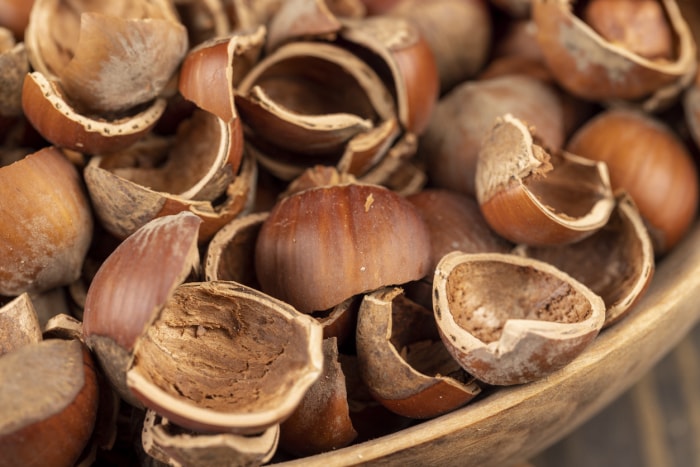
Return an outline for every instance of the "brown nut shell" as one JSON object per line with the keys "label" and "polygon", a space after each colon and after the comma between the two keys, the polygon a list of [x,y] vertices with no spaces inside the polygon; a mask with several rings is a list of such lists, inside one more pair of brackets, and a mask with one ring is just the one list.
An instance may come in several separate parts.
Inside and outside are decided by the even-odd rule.
{"label": "brown nut shell", "polygon": [[[532,16],[537,26],[537,35],[544,58],[559,84],[572,94],[587,99],[599,101],[626,100],[644,100],[645,109],[651,110],[673,99],[690,81],[694,75],[697,64],[696,45],[687,23],[681,14],[675,0],[660,0],[664,11],[662,19],[668,21],[673,35],[675,50],[672,59],[654,59],[638,55],[617,41],[609,41],[600,35],[577,14],[572,0],[533,0]],[[643,34],[650,34],[647,28]]]}
{"label": "brown nut shell", "polygon": [[467,81],[456,86],[439,100],[428,127],[420,139],[419,156],[426,161],[428,174],[433,185],[475,196],[475,176],[478,154],[484,134],[492,127],[496,118],[509,113],[533,126],[546,147],[553,151],[562,148],[564,141],[563,108],[553,87],[534,78],[520,75],[511,75],[480,81]]}
{"label": "brown nut shell", "polygon": [[578,242],[569,245],[542,247],[519,245],[516,250],[520,254],[546,262],[555,266],[589,287],[595,293],[601,296],[606,305],[606,317],[603,328],[608,327],[624,318],[645,293],[654,275],[655,261],[652,242],[641,215],[628,194],[620,194],[617,198],[616,207],[606,225],[594,234]]}
{"label": "brown nut shell", "polygon": [[631,196],[649,227],[656,254],[660,255],[672,248],[691,227],[698,207],[698,172],[693,158],[685,144],[675,132],[659,118],[645,113],[622,109],[609,109],[590,119],[572,135],[566,149],[578,155],[605,163],[609,170],[611,185],[614,190],[624,190]]}
{"label": "brown nut shell", "polygon": [[320,375],[323,363],[321,326],[310,317],[298,312],[288,305],[256,290],[228,281],[187,282],[176,288],[137,342],[126,378],[129,390],[147,407],[183,427],[208,433],[225,432],[244,434],[259,433],[281,422],[291,415],[308,389]]}
{"label": "brown nut shell", "polygon": [[187,34],[183,25],[175,21],[155,18],[143,19],[125,18],[93,12],[85,12],[80,17],[79,39],[72,57],[66,66],[57,71],[61,89],[70,102],[84,113],[103,115],[124,112],[151,101],[160,95],[175,72],[187,49]]}
{"label": "brown nut shell", "polygon": [[221,200],[199,200],[187,199],[174,194],[160,192],[117,175],[101,167],[103,157],[99,156],[92,157],[84,171],[84,177],[98,218],[107,231],[118,238],[125,238],[152,219],[182,212],[190,212],[196,214],[203,221],[200,227],[200,242],[204,243],[212,238],[217,231],[237,216],[247,210],[253,202],[254,187],[257,174],[257,166],[250,155],[244,154],[240,171],[226,188]]}
{"label": "brown nut shell", "polygon": [[350,444],[357,436],[350,419],[345,377],[338,358],[337,342],[335,338],[328,338],[323,340],[323,371],[315,383],[311,385],[295,410],[280,426],[280,447],[287,452],[301,457],[320,453],[344,447]]}
{"label": "brown nut shell", "polygon": [[191,49],[185,57],[181,66],[178,84],[179,91],[186,99],[194,103],[199,107],[215,115],[226,122],[238,117],[234,102],[234,89],[257,60],[265,38],[265,29],[261,27],[248,34],[241,32],[211,39]]}
{"label": "brown nut shell", "polygon": [[417,27],[408,19],[389,16],[376,16],[355,20],[345,20],[341,38],[367,50],[359,56],[370,54],[366,59],[368,63],[380,62],[374,68],[378,70],[388,69],[389,75],[382,78],[391,83],[396,100],[399,121],[406,131],[418,135],[423,133],[427,127],[439,94],[440,78],[432,49]]}
{"label": "brown nut shell", "polygon": [[165,109],[167,102],[163,99],[158,99],[136,114],[114,120],[107,120],[82,115],[73,108],[65,99],[55,82],[49,80],[44,74],[35,71],[26,75],[22,90],[22,107],[27,118],[38,132],[53,144],[80,152],[95,154],[102,154],[122,149],[132,144],[153,128]]}
{"label": "brown nut shell", "polygon": [[91,240],[93,223],[89,202],[76,169],[56,147],[46,147],[7,166],[0,168],[0,198],[3,202],[0,212],[4,220],[0,235],[0,294],[14,296],[26,291],[31,292],[45,291],[57,286],[70,284],[80,276],[81,268]]}
{"label": "brown nut shell", "polygon": [[201,467],[240,466],[262,465],[271,460],[277,448],[279,440],[279,425],[275,425],[258,434],[250,435],[243,435],[228,433],[206,434],[184,429],[178,426],[151,410],[147,410],[141,435],[142,445],[147,454],[157,460],[166,464],[179,466],[194,465]]}
{"label": "brown nut shell", "polygon": [[[84,334],[89,341],[91,336],[109,336],[123,349],[132,350],[138,338],[150,322],[153,310],[162,306],[175,287],[185,280],[193,269],[198,267],[199,259],[196,240],[197,232],[201,220],[190,213],[181,213],[152,220],[122,242],[102,264],[91,282],[86,299],[84,313]],[[127,272],[138,271],[142,278]]]}
{"label": "brown nut shell", "polygon": [[0,357],[24,346],[40,342],[42,338],[41,328],[37,314],[32,303],[31,299],[27,293],[24,293],[11,300],[0,308]]}
{"label": "brown nut shell", "polygon": [[0,465],[6,466],[33,465],[75,465],[92,434],[96,418],[99,394],[96,368],[88,351],[78,340],[51,339],[23,347],[0,358],[0,379],[4,382],[0,387],[0,412],[4,415],[0,420],[0,450],[2,454]]}
{"label": "brown nut shell", "polygon": [[605,305],[602,299],[585,286],[553,266],[533,259],[495,253],[466,254],[456,252],[445,256],[437,268],[434,281],[434,312],[443,342],[464,369],[479,380],[495,385],[512,385],[533,381],[561,368],[570,362],[590,343],[600,330],[605,318]]}
{"label": "brown nut shell", "polygon": [[498,120],[484,138],[476,168],[476,193],[480,208],[488,224],[499,234],[512,242],[539,245],[571,243],[591,235],[606,224],[614,207],[615,202],[607,169],[605,164],[568,153],[548,153],[538,144],[524,122],[508,114]]}
{"label": "brown nut shell", "polygon": [[[512,244],[494,232],[485,220],[475,199],[460,193],[451,190],[431,188],[427,188],[405,198],[420,211],[430,232],[432,249],[433,264],[431,270],[433,270],[442,257],[451,251],[458,250],[466,253],[507,252],[512,248]],[[432,281],[432,273],[428,278]]]}
{"label": "brown nut shell", "polygon": [[199,256],[197,248],[197,234],[202,220],[189,212],[155,219],[143,226],[121,243],[102,264],[92,280],[86,296],[83,317],[83,333],[86,342],[95,352],[111,384],[122,397],[135,405],[140,405],[126,388],[125,374],[134,348],[138,339],[153,319],[154,312],[163,306],[170,294],[199,265]]}
{"label": "brown nut shell", "polygon": [[206,281],[217,280],[226,280],[233,281],[259,289],[255,272],[254,259],[255,244],[262,224],[268,216],[268,212],[259,212],[242,216],[234,219],[219,230],[209,242],[204,263],[204,276]]}
{"label": "brown nut shell", "polygon": [[408,417],[421,419],[435,417],[455,409],[467,403],[481,392],[480,388],[452,357],[441,341],[431,310],[426,309],[405,298],[400,288],[383,288],[364,296],[358,316],[357,333],[357,349],[358,365],[361,376],[373,397],[392,412]]}
{"label": "brown nut shell", "polygon": [[434,56],[440,80],[440,92],[444,93],[456,85],[474,76],[488,60],[491,47],[493,30],[492,15],[486,0],[433,0],[427,2],[423,0],[402,0],[390,10],[389,14],[406,18],[412,21],[430,46]]}
{"label": "brown nut shell", "polygon": [[314,188],[295,193],[282,199],[272,208],[259,233],[255,253],[255,268],[262,290],[291,304],[302,312],[320,311],[332,307],[354,295],[388,285],[403,283],[423,277],[429,270],[431,260],[429,235],[424,222],[415,208],[402,197],[384,187],[355,183]]}

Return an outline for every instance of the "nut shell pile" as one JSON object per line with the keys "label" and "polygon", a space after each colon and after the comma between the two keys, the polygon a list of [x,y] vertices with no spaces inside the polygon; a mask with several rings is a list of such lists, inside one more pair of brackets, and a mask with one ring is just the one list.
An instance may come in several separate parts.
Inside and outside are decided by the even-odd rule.
{"label": "nut shell pile", "polygon": [[624,323],[652,282],[656,265],[683,240],[696,219],[699,198],[697,158],[700,153],[700,77],[698,57],[700,6],[677,0],[343,0],[117,0],[108,2],[38,0],[0,3],[0,353],[0,465],[98,465],[250,466],[304,458],[393,433],[485,398],[507,386],[523,386],[557,372],[581,355],[599,334]]}

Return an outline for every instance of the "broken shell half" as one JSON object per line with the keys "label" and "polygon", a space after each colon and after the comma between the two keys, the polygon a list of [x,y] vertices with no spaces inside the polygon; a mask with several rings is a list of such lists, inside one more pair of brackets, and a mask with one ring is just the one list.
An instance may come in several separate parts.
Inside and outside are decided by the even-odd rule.
{"label": "broken shell half", "polygon": [[35,129],[47,140],[56,145],[80,152],[94,154],[102,154],[119,150],[129,146],[151,130],[156,124],[166,108],[166,99],[158,98],[141,110],[130,115],[106,119],[81,114],[67,101],[56,83],[40,72],[34,71],[25,76],[22,91],[22,107],[25,115]]}
{"label": "broken shell half", "polygon": [[[640,101],[645,110],[654,110],[672,101],[690,82],[694,76],[697,63],[695,42],[688,26],[681,13],[675,0],[661,0],[657,2],[661,7],[660,20],[666,22],[674,45],[674,50],[670,58],[649,58],[634,52],[620,41],[609,40],[595,30],[580,14],[580,8],[574,7],[574,3],[583,4],[588,2],[576,2],[572,0],[532,0],[532,16],[537,26],[537,36],[545,60],[559,84],[572,94],[590,100],[611,102],[615,100]],[[647,29],[644,34],[650,34]]]}
{"label": "broken shell half", "polygon": [[27,293],[24,293],[14,298],[0,308],[0,357],[22,347],[42,341],[42,334],[38,316],[35,310],[31,299]]}
{"label": "broken shell half", "polygon": [[[215,199],[190,199],[175,193],[171,193],[151,188],[155,177],[148,178],[143,176],[144,169],[122,170],[111,171],[121,164],[109,162],[109,156],[96,156],[91,158],[84,171],[84,177],[97,217],[108,232],[118,238],[125,238],[154,218],[186,211],[192,212],[203,220],[200,230],[200,242],[204,243],[213,237],[218,230],[240,214],[247,211],[252,205],[257,177],[257,166],[251,156],[244,153],[239,173],[235,174],[222,195]],[[185,174],[181,172],[182,162],[170,167],[170,172],[183,181],[193,183],[185,185],[189,193],[193,191],[200,195],[217,187],[231,175],[226,164],[226,159],[219,156],[226,153],[230,133],[226,130],[221,137],[214,162],[210,161],[212,167],[219,166],[219,170],[212,173],[211,169],[207,171],[207,175],[194,182],[188,178],[194,173]],[[166,188],[165,181],[168,171],[163,167],[156,167],[151,171],[151,175],[157,174],[165,180],[159,183],[159,188]],[[181,149],[173,152],[181,157],[192,156]],[[230,127],[223,125],[224,131]],[[201,150],[201,145],[194,145]],[[220,167],[223,158],[225,163]]]}
{"label": "broken shell half", "polygon": [[291,416],[280,424],[280,447],[289,453],[299,456],[311,455],[347,446],[357,437],[357,433],[353,427],[350,416],[345,376],[340,363],[336,338],[328,338],[323,341],[324,366],[322,374],[309,389]]}
{"label": "broken shell half", "polygon": [[189,466],[212,467],[231,466],[229,467],[262,465],[269,461],[274,454],[278,445],[280,429],[279,425],[275,425],[258,434],[250,435],[241,435],[229,433],[204,434],[185,429],[174,424],[150,409],[146,413],[141,437],[144,450],[148,455],[159,461],[175,467]]}
{"label": "broken shell half", "polygon": [[515,243],[544,245],[569,243],[585,238],[604,226],[608,220],[615,204],[606,164],[564,152],[548,152],[540,146],[525,123],[509,114],[498,119],[485,137],[480,150],[476,170],[476,196],[485,219],[492,228],[503,237]]}
{"label": "broken shell half", "polygon": [[517,253],[549,263],[566,272],[587,286],[604,300],[606,304],[605,328],[617,322],[629,313],[648,288],[654,273],[655,261],[651,238],[639,211],[628,194],[619,194],[616,206],[607,224],[596,233],[576,243],[565,245],[542,247],[519,245],[516,249]]}
{"label": "broken shell half", "polygon": [[200,220],[190,212],[154,219],[122,242],[106,260],[91,283],[86,300],[83,331],[89,345],[95,350],[113,386],[130,403],[151,409],[184,428],[205,432],[259,433],[288,417],[307,389],[320,374],[322,363],[322,327],[313,319],[258,291],[230,281],[185,282],[199,259],[196,238]]}
{"label": "broken shell half", "polygon": [[587,287],[555,267],[540,261],[515,255],[494,253],[470,254],[455,252],[444,257],[437,267],[433,284],[434,300],[434,312],[441,338],[450,352],[466,371],[478,379],[492,385],[512,385],[533,381],[557,370],[571,362],[599,333],[605,318],[605,305],[602,299]]}
{"label": "broken shell half", "polygon": [[357,349],[358,365],[361,376],[374,398],[392,412],[411,418],[431,418],[448,412],[465,404],[482,391],[472,377],[466,373],[452,357],[441,340],[431,311],[407,299],[400,288],[383,288],[364,297],[359,311],[357,327]]}
{"label": "broken shell half", "polygon": [[284,420],[293,412],[308,389],[321,373],[323,356],[321,348],[322,327],[313,319],[296,311],[290,306],[253,289],[228,281],[182,283],[173,293],[136,343],[132,364],[127,373],[127,386],[144,405],[183,427],[206,432],[259,433]]}

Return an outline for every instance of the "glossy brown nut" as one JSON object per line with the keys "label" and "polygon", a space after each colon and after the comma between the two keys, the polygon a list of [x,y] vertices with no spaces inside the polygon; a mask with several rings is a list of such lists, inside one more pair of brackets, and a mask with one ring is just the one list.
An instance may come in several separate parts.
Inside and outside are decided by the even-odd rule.
{"label": "glossy brown nut", "polygon": [[435,0],[427,2],[423,0],[401,0],[390,10],[389,14],[406,18],[414,23],[432,50],[440,80],[440,90],[443,94],[456,85],[474,76],[486,64],[491,49],[493,32],[492,15],[486,0]]}
{"label": "glossy brown nut", "polygon": [[34,3],[34,0],[5,0],[0,3],[0,25],[9,29],[17,40],[22,41],[24,37],[25,30],[29,21],[29,16]]}
{"label": "glossy brown nut", "polygon": [[474,188],[476,167],[482,138],[491,127],[497,117],[510,113],[535,128],[545,147],[555,151],[564,145],[563,109],[555,90],[549,85],[528,76],[503,76],[489,80],[463,82],[440,99],[434,112],[429,127],[420,139],[419,154],[426,162],[429,178],[436,187],[451,189],[472,196],[476,193]]}
{"label": "glossy brown nut", "polygon": [[694,161],[686,145],[673,130],[658,118],[644,113],[621,109],[610,109],[597,115],[576,131],[567,145],[567,150],[590,159],[605,162],[609,170],[612,187],[616,190],[621,189],[629,193],[648,225],[654,244],[655,252],[660,255],[672,248],[684,235],[692,224],[698,205],[698,174]]}
{"label": "glossy brown nut", "polygon": [[443,342],[463,368],[477,379],[493,385],[510,385],[531,382],[557,370],[570,362],[598,335],[605,318],[605,305],[602,299],[585,286],[553,266],[533,259],[495,253],[465,254],[456,252],[445,256],[437,268],[434,283],[434,312]]}
{"label": "glossy brown nut", "polygon": [[[474,253],[497,252],[504,253],[510,251],[512,244],[495,233],[485,220],[475,199],[454,191],[443,189],[428,188],[406,197],[420,212],[423,217],[430,232],[432,249],[433,264],[431,270],[433,270],[442,257],[449,252],[457,250],[467,253]],[[427,278],[432,280],[432,274]]]}
{"label": "glossy brown nut", "polygon": [[259,232],[255,254],[255,268],[262,290],[291,304],[299,310],[306,313],[328,309],[356,294],[392,284],[399,284],[418,279],[428,273],[431,261],[429,235],[424,222],[415,208],[399,195],[383,187],[356,183],[350,183],[309,189],[283,198],[274,206]]}

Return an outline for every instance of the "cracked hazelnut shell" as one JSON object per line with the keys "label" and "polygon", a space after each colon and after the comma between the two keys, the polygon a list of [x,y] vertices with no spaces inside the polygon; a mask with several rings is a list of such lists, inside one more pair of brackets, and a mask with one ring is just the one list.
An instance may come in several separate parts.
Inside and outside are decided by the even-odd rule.
{"label": "cracked hazelnut shell", "polygon": [[494,253],[470,254],[455,252],[444,257],[438,266],[433,284],[434,298],[434,312],[441,338],[450,352],[466,371],[477,379],[492,385],[511,385],[534,381],[563,367],[576,357],[598,335],[605,318],[605,305],[602,299],[587,287],[553,266],[540,261],[515,255]]}

